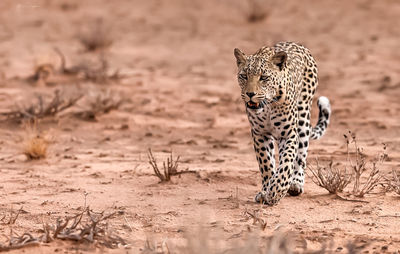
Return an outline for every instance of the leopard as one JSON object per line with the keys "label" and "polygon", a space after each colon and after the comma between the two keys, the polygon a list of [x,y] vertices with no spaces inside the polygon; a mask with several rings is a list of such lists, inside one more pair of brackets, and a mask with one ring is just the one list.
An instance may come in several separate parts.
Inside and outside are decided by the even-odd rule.
{"label": "leopard", "polygon": [[[315,126],[311,125],[310,119],[313,99],[318,83],[318,70],[316,62],[309,49],[295,42],[279,42],[273,46],[260,48],[256,53],[247,55],[237,48],[233,49],[238,71],[237,77],[241,92],[241,97],[244,102],[247,116],[251,129],[251,133],[262,182],[262,190],[255,195],[255,202],[272,206],[278,204],[280,200],[288,194],[292,196],[297,196],[304,193],[305,173],[307,162],[307,154],[310,141],[321,138],[325,133],[329,124],[331,115],[331,107],[329,99],[324,96],[320,96],[317,103],[319,111],[318,120]],[[275,157],[275,145],[278,149],[278,153]],[[275,162],[276,158],[280,164],[276,167]]]}

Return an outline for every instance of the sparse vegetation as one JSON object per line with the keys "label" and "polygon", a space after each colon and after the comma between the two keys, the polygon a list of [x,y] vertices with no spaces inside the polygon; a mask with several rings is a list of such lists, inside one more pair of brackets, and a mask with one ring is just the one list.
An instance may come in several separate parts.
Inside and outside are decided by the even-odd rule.
{"label": "sparse vegetation", "polygon": [[32,123],[34,124],[28,124],[26,128],[26,133],[23,142],[23,154],[24,154],[29,158],[27,159],[36,160],[41,159],[46,157],[49,143],[47,139],[44,137],[43,133],[40,133],[37,128],[36,123]]}
{"label": "sparse vegetation", "polygon": [[314,183],[323,188],[329,191],[329,193],[334,194],[341,192],[343,192],[344,188],[351,182],[351,174],[348,173],[346,167],[340,169],[338,164],[334,165],[333,160],[331,160],[327,166],[321,166],[318,160],[316,160],[316,168],[310,165],[308,167],[313,176],[311,178]]}
{"label": "sparse vegetation", "polygon": [[113,80],[116,81],[124,77],[120,74],[118,69],[112,72],[110,69],[109,62],[106,57],[104,53],[100,54],[96,62],[82,60],[79,64],[70,67],[66,67],[66,61],[65,56],[59,48],[55,48],[56,53],[58,54],[61,60],[60,72],[66,75],[73,76],[79,79],[90,81],[97,83],[106,83]]}
{"label": "sparse vegetation", "polygon": [[[354,196],[359,197],[363,197],[367,194],[372,192],[381,182],[382,176],[379,171],[379,166],[386,160],[388,156],[386,153],[386,145],[384,145],[382,153],[377,156],[372,162],[372,167],[369,168],[370,173],[368,177],[366,182],[362,183],[361,178],[363,174],[368,171],[368,164],[369,164],[366,160],[366,155],[362,152],[362,148],[360,148],[357,144],[355,133],[349,132],[349,134],[344,136],[346,140],[347,152],[347,159],[348,163],[353,170],[355,180],[352,192]],[[354,160],[350,155],[350,150],[349,146],[352,142],[354,145]]]}
{"label": "sparse vegetation", "polygon": [[2,218],[0,218],[0,220],[1,224],[6,225],[11,225],[15,224],[15,223],[18,218],[20,214],[23,210],[23,207],[22,207],[15,212],[14,209],[11,208],[11,209],[8,216],[6,215],[8,214],[4,214]]}
{"label": "sparse vegetation", "polygon": [[43,234],[34,237],[31,233],[26,232],[19,236],[11,236],[7,245],[0,244],[0,251],[5,251],[27,247],[33,245],[52,242],[56,239],[63,240],[67,240],[81,242],[95,243],[100,246],[108,248],[118,248],[127,244],[125,240],[112,232],[112,230],[108,228],[107,220],[116,215],[116,212],[106,215],[104,211],[100,213],[96,213],[87,208],[81,212],[71,217],[67,217],[63,219],[59,218],[56,220],[55,224],[50,225],[46,223],[43,226]]}
{"label": "sparse vegetation", "polygon": [[148,155],[149,163],[153,169],[155,174],[160,180],[162,182],[166,182],[170,181],[172,176],[176,175],[180,175],[186,173],[197,173],[196,171],[192,171],[187,169],[183,171],[178,171],[179,162],[180,156],[178,156],[174,161],[173,156],[171,151],[169,158],[168,156],[166,163],[164,160],[163,165],[163,171],[160,171],[156,160],[154,156],[153,155],[152,151],[149,147],[148,151]]}
{"label": "sparse vegetation", "polygon": [[83,96],[82,94],[79,94],[68,96],[57,89],[54,92],[53,98],[49,100],[44,98],[45,97],[41,94],[36,95],[36,101],[27,106],[16,106],[17,109],[9,112],[2,113],[1,115],[5,116],[8,119],[19,121],[24,119],[33,121],[41,118],[54,116],[63,111],[75,105]]}
{"label": "sparse vegetation", "polygon": [[113,40],[110,27],[105,24],[103,19],[100,18],[89,24],[84,30],[79,33],[78,38],[81,43],[87,51],[94,51],[107,48],[113,44]]}
{"label": "sparse vegetation", "polygon": [[110,90],[107,90],[104,92],[97,93],[87,96],[87,104],[85,109],[76,113],[75,112],[75,116],[81,119],[86,120],[96,120],[96,117],[102,114],[110,112],[111,110],[115,110],[119,108],[125,101],[119,94],[115,93]]}
{"label": "sparse vegetation", "polygon": [[396,171],[396,170],[393,169],[392,172],[392,179],[388,180],[387,181],[387,189],[388,191],[392,191],[399,195],[400,195],[400,178]]}
{"label": "sparse vegetation", "polygon": [[[317,159],[315,168],[309,165],[308,168],[311,172],[313,176],[312,179],[315,184],[326,189],[331,193],[336,194],[343,191],[350,182],[354,179],[354,185],[351,194],[357,197],[361,198],[370,193],[378,186],[382,183],[382,177],[379,168],[388,157],[386,150],[386,146],[383,147],[383,152],[370,162],[367,162],[366,155],[362,152],[362,148],[359,147],[357,143],[355,134],[349,131],[349,134],[345,134],[344,136],[346,140],[347,154],[347,164],[341,169],[337,168],[339,164],[334,164],[333,160],[331,160],[328,166],[320,166]],[[367,180],[363,182],[362,179],[363,173],[370,171]],[[351,151],[350,144],[354,144],[354,152]],[[347,167],[350,167],[351,173],[347,173]],[[368,167],[371,163],[373,166]]]}

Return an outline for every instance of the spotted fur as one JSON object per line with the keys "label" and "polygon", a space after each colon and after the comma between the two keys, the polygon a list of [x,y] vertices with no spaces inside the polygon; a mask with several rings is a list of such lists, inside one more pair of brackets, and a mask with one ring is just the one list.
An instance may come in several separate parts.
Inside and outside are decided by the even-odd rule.
{"label": "spotted fur", "polygon": [[[264,47],[260,49],[253,55],[246,55],[238,49],[234,50],[238,68],[238,80],[241,90],[241,94],[246,106],[246,110],[250,124],[257,159],[262,178],[262,189],[255,197],[256,202],[272,205],[277,203],[288,193],[294,196],[301,194],[304,189],[304,170],[306,166],[307,151],[310,139],[318,139],[323,135],[329,123],[331,113],[329,100],[325,97],[320,97],[318,101],[319,111],[319,117],[317,125],[313,128],[310,123],[310,116],[313,97],[318,83],[318,70],[314,59],[307,48],[292,42],[281,42],[272,47]],[[275,143],[278,143],[279,157],[279,165],[275,168]]]}

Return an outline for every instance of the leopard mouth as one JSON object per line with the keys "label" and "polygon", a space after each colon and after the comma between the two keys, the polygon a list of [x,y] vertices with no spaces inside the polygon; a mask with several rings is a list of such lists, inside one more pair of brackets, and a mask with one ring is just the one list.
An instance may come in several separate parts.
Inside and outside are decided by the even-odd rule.
{"label": "leopard mouth", "polygon": [[261,103],[257,103],[250,101],[246,103],[246,106],[251,109],[258,109],[262,107]]}

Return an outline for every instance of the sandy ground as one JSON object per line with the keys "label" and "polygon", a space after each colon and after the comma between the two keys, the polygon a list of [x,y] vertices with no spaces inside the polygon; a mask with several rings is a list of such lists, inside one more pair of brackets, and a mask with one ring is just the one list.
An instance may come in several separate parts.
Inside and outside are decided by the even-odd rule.
{"label": "sandy ground", "polygon": [[[308,162],[312,165],[317,157],[322,161],[332,160],[346,164],[346,150],[343,134],[350,130],[356,133],[359,144],[371,160],[387,143],[389,159],[380,169],[385,176],[400,166],[400,68],[399,31],[400,4],[397,0],[313,1],[270,1],[265,3],[268,17],[260,22],[250,23],[246,18],[249,8],[245,1],[186,1],[182,0],[114,1],[33,1],[2,1],[0,7],[0,113],[8,112],[18,106],[34,102],[35,94],[52,94],[57,89],[69,94],[81,92],[86,96],[77,105],[56,116],[39,120],[37,127],[50,141],[47,157],[41,160],[27,160],[21,152],[27,127],[3,118],[0,123],[0,194],[1,242],[6,243],[11,230],[17,235],[27,232],[38,235],[44,223],[54,222],[56,218],[74,214],[86,204],[96,211],[118,211],[119,215],[109,220],[109,228],[130,242],[130,249],[98,249],[90,245],[59,241],[14,251],[29,253],[67,253],[96,252],[137,253],[144,249],[147,240],[159,246],[164,242],[174,251],[190,240],[197,240],[207,236],[212,247],[224,249],[242,244],[263,245],[276,230],[293,233],[291,246],[299,253],[325,246],[333,252],[346,253],[349,241],[358,247],[354,253],[398,253],[400,249],[400,197],[392,193],[382,193],[377,189],[359,202],[340,199],[314,184],[308,176],[304,194],[298,197],[286,197],[277,206],[267,207],[253,203],[253,197],[262,186],[251,142],[249,127],[237,83],[233,48],[238,47],[247,53],[253,53],[260,47],[282,41],[296,41],[308,47],[319,64],[320,80],[317,96],[324,95],[330,98],[333,110],[331,124],[323,139],[311,143]],[[59,60],[52,47],[58,47],[66,57],[68,66],[75,65],[84,59],[95,60],[101,52],[86,52],[76,36],[101,18],[106,25],[114,43],[103,52],[112,70],[119,70],[126,78],[108,83],[81,81],[53,73],[49,84],[35,84],[26,81],[37,64],[48,63],[59,67]],[[118,109],[96,117],[96,121],[83,121],[71,115],[85,107],[84,103],[91,95],[114,93],[126,101]],[[152,150],[160,164],[172,149],[174,156],[181,156],[179,168],[193,170],[199,173],[172,177],[172,182],[160,184],[148,162],[147,148]],[[267,223],[263,231],[244,211],[255,212]],[[7,217],[21,208],[22,212],[13,225],[6,225]],[[350,185],[342,195],[349,199],[355,199],[345,194],[351,190]],[[313,118],[314,123],[318,112],[314,107]],[[200,253],[207,253],[202,245]]]}

